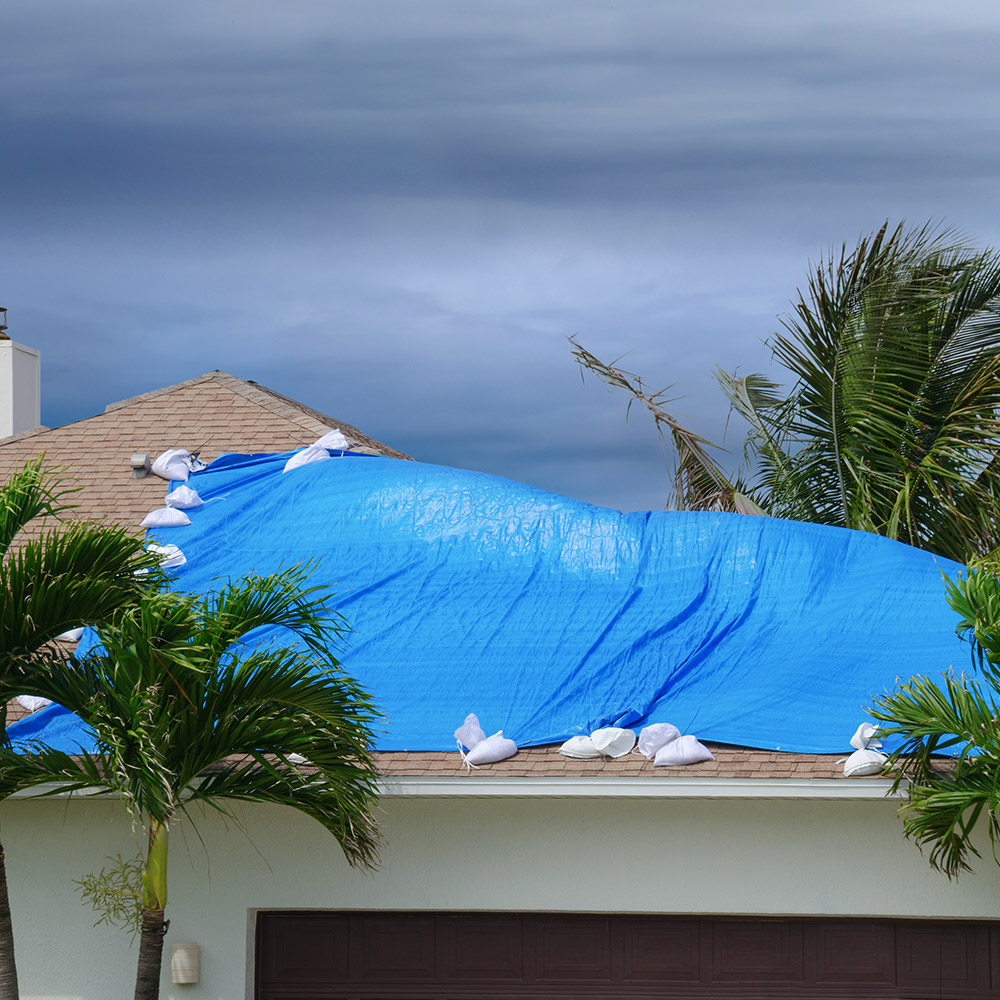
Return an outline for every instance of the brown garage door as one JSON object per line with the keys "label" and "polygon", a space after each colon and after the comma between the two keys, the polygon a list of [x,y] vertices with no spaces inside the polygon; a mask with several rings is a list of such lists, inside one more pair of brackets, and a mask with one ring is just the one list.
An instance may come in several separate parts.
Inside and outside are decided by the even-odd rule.
{"label": "brown garage door", "polygon": [[256,1000],[570,1000],[624,1000],[739,998],[829,998],[977,1000],[1000,996],[1000,924],[862,920],[697,918],[616,915],[322,912],[262,912],[257,923]]}

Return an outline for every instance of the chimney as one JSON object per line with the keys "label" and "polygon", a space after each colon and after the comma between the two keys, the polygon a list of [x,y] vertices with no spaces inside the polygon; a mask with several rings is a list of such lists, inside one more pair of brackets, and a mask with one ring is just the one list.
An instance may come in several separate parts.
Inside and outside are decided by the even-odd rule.
{"label": "chimney", "polygon": [[0,307],[0,438],[34,429],[40,425],[40,351],[15,342],[7,336],[7,309]]}

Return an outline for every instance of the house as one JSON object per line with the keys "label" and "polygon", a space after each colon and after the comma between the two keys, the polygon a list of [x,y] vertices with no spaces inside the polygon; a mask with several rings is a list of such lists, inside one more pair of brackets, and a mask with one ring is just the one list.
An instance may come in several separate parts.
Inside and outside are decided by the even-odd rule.
{"label": "house", "polygon": [[[950,883],[904,840],[886,778],[843,779],[841,754],[790,753],[713,745],[715,760],[684,768],[653,768],[640,757],[573,761],[544,746],[523,749],[510,759],[468,774],[455,751],[391,751],[377,756],[384,776],[381,823],[387,839],[382,868],[372,876],[351,870],[323,829],[289,810],[241,807],[236,825],[209,814],[173,840],[168,943],[195,942],[200,946],[200,982],[171,986],[165,962],[164,998],[483,998],[988,997],[1000,992],[1000,873],[988,855],[975,874]],[[353,446],[406,459],[351,427],[252,383],[216,372],[108,406],[105,412],[62,428],[27,430],[0,440],[0,470],[5,475],[35,453],[66,464],[82,486],[78,514],[134,525],[163,499],[163,480],[132,477],[132,457],[183,446],[209,460],[224,452],[277,452],[299,447],[337,426]],[[2,817],[23,997],[97,999],[124,994],[135,974],[127,934],[100,926],[74,896],[73,880],[99,868],[106,856],[132,853],[134,835],[116,803],[93,798],[8,799]]]}

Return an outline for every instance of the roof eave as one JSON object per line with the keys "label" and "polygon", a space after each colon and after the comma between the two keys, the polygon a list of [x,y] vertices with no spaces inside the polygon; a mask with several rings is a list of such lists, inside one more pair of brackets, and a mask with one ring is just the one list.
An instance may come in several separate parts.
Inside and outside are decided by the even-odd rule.
{"label": "roof eave", "polygon": [[892,792],[893,780],[886,778],[842,779],[744,778],[691,777],[679,779],[640,777],[526,777],[478,776],[471,774],[455,776],[403,776],[382,779],[382,794],[387,798],[408,797],[590,798],[783,799],[823,799],[827,800],[903,798],[903,791]]}

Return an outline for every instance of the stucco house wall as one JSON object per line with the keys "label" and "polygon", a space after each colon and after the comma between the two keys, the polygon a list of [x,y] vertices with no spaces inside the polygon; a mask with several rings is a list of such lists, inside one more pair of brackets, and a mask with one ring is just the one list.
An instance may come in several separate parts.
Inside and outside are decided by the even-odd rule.
{"label": "stucco house wall", "polygon": [[[952,881],[932,871],[917,849],[903,840],[895,801],[881,797],[888,783],[881,782],[850,798],[720,796],[549,794],[435,794],[397,787],[383,798],[381,817],[386,843],[381,870],[369,875],[349,869],[333,840],[315,822],[278,807],[237,807],[240,823],[226,822],[214,814],[201,817],[197,834],[183,821],[172,830],[168,943],[194,940],[201,946],[202,976],[198,986],[171,986],[166,961],[161,996],[175,1000],[245,1000],[253,995],[253,917],[259,909],[492,910],[777,915],[828,915],[994,919],[1000,918],[1000,872],[987,855],[974,874]],[[33,800],[21,798],[4,802],[0,815],[8,863],[22,993],[25,1000],[99,1000],[131,994],[136,956],[124,931],[92,926],[94,915],[76,895],[72,880],[101,867],[104,857],[133,847],[131,828],[116,802],[92,798]]]}

